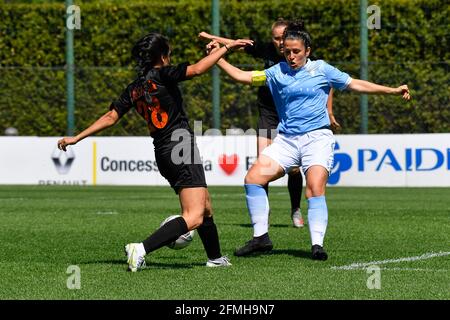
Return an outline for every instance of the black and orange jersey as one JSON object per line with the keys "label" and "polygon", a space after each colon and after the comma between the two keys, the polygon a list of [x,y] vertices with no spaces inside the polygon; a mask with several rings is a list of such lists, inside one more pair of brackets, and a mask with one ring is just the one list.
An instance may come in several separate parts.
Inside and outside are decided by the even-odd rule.
{"label": "black and orange jersey", "polygon": [[191,132],[183,105],[183,101],[181,93],[178,87],[179,82],[186,80],[186,71],[189,64],[188,62],[173,66],[168,66],[151,69],[145,77],[139,78],[129,84],[117,100],[111,103],[110,110],[115,109],[121,117],[131,109],[133,108],[145,119],[151,135],[154,139],[155,146],[170,140],[172,132],[177,129],[186,129]]}

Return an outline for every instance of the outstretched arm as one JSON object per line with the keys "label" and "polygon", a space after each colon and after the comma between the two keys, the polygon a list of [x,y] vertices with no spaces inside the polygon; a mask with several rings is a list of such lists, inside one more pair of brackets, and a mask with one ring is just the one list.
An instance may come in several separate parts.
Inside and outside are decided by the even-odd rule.
{"label": "outstretched arm", "polygon": [[213,41],[214,40],[223,45],[229,44],[230,43],[235,40],[231,39],[213,35],[203,31],[201,32],[200,32],[198,36],[203,39],[209,40]]}
{"label": "outstretched arm", "polygon": [[402,95],[403,99],[410,100],[410,94],[409,89],[407,85],[403,85],[396,88],[388,87],[369,82],[364,80],[356,79],[352,79],[348,87],[349,89],[360,93],[375,94],[387,94]]}
{"label": "outstretched arm", "polygon": [[238,39],[231,42],[216,50],[205,57],[196,63],[187,67],[186,76],[187,78],[191,78],[202,74],[206,72],[227,52],[232,49],[242,47],[253,44],[253,41],[245,39]]}
{"label": "outstretched arm", "polygon": [[[253,71],[244,71],[232,65],[222,58],[216,64],[224,71],[233,79],[238,82],[246,84],[252,84],[252,79]],[[213,40],[206,46],[207,54],[212,55],[218,51],[222,49],[217,41]]]}
{"label": "outstretched arm", "polygon": [[[227,45],[231,43],[234,39],[227,38],[213,35],[203,31],[198,34],[199,38],[207,40],[215,41],[223,45]],[[240,47],[236,50],[241,51],[242,51],[246,48],[244,47]]]}
{"label": "outstretched arm", "polygon": [[234,66],[229,63],[224,59],[220,59],[217,64],[220,68],[228,74],[231,78],[237,82],[239,82],[245,84],[252,84],[252,77],[253,71],[244,71]]}
{"label": "outstretched arm", "polygon": [[112,126],[118,122],[119,118],[117,111],[113,109],[113,110],[109,111],[97,120],[90,126],[74,137],[65,137],[59,140],[57,144],[59,149],[65,151],[68,145],[73,145],[85,138],[101,131],[107,128]]}

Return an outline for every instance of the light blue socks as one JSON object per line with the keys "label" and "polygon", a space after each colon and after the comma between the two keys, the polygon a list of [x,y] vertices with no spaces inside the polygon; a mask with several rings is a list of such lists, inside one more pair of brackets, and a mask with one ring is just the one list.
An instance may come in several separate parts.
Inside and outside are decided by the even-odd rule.
{"label": "light blue socks", "polygon": [[308,199],[308,222],[310,231],[311,241],[312,245],[318,245],[323,246],[323,243],[327,226],[328,218],[328,212],[326,203],[325,196],[319,196],[317,197],[312,197]]}
{"label": "light blue socks", "polygon": [[253,226],[254,232],[254,237],[258,237],[268,232],[269,209],[269,205],[268,198],[263,186],[254,184],[245,184],[246,197],[247,205],[251,221]]}

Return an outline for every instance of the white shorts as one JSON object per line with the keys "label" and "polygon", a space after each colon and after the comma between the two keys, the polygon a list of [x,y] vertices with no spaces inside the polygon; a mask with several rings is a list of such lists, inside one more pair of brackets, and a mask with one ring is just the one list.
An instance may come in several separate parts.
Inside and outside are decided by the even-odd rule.
{"label": "white shorts", "polygon": [[309,132],[302,135],[286,135],[279,132],[272,144],[265,148],[262,153],[277,162],[287,174],[293,168],[300,167],[305,174],[309,167],[315,165],[319,165],[325,168],[330,174],[333,166],[335,141],[332,131],[328,129],[322,129]]}

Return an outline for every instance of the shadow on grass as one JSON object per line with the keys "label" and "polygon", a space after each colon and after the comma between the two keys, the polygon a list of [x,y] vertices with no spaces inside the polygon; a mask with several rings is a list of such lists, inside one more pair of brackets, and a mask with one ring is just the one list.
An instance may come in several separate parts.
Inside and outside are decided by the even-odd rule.
{"label": "shadow on grass", "polygon": [[297,258],[301,258],[310,260],[311,258],[311,252],[309,251],[295,249],[274,249],[269,252],[256,252],[252,254],[251,255],[238,257],[239,258],[246,258],[244,259],[255,257],[265,256],[284,255],[289,255],[293,256]]}
{"label": "shadow on grass", "polygon": [[167,263],[149,262],[151,263],[147,263],[147,269],[191,269],[198,266],[204,267],[205,263]]}
{"label": "shadow on grass", "polygon": [[[252,224],[227,223],[222,223],[219,225],[226,225],[237,226],[247,228],[252,228]],[[289,228],[292,226],[289,224],[271,224],[270,223],[269,228]]]}
{"label": "shadow on grass", "polygon": [[311,253],[312,252],[303,250],[295,249],[273,249],[271,252],[271,254],[276,255],[289,255],[300,258],[304,258],[310,260],[311,258]]}
{"label": "shadow on grass", "polygon": [[[191,269],[198,266],[204,266],[204,263],[164,263],[152,261],[146,261],[148,266],[143,270],[154,269]],[[94,261],[87,261],[74,263],[74,265],[122,265],[125,269],[127,265],[126,260],[98,260]]]}

